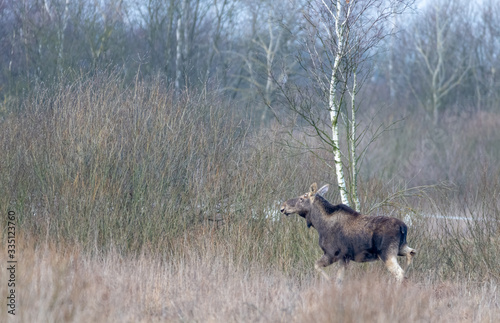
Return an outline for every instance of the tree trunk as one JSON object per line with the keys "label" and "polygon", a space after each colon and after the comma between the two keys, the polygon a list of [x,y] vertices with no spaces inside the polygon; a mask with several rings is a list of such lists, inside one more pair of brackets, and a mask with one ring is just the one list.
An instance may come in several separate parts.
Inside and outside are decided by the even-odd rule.
{"label": "tree trunk", "polygon": [[69,4],[70,0],[66,0],[65,3],[65,7],[62,18],[62,25],[60,29],[58,31],[58,37],[59,45],[57,61],[57,66],[59,74],[62,75],[63,73],[63,68],[62,63],[63,65],[64,44],[65,30],[66,32],[67,25],[69,6]]}
{"label": "tree trunk", "polygon": [[356,69],[353,74],[353,87],[351,95],[351,118],[350,122],[351,126],[351,133],[349,139],[351,147],[351,157],[350,155],[351,163],[351,172],[352,176],[351,183],[351,197],[354,204],[354,208],[359,212],[361,207],[358,194],[357,185],[357,163],[356,148],[357,144],[356,129],[357,127],[355,115],[356,115],[356,110],[355,99],[357,92],[357,74]]}
{"label": "tree trunk", "polygon": [[186,43],[185,45],[186,40],[185,33],[185,23],[183,23],[183,19],[187,19],[186,15],[187,7],[187,0],[183,0],[181,7],[181,12],[177,21],[176,39],[177,43],[176,50],[176,62],[175,85],[175,89],[177,93],[180,91],[182,77],[183,63],[183,55],[186,49]]}
{"label": "tree trunk", "polygon": [[342,203],[348,205],[349,205],[348,194],[345,181],[342,162],[342,156],[339,143],[338,114],[339,116],[340,107],[336,97],[336,90],[338,82],[337,73],[344,50],[343,35],[343,26],[340,20],[341,18],[342,0],[337,0],[337,6],[335,28],[337,36],[337,49],[333,68],[330,81],[329,98],[329,107],[332,130],[333,152],[337,179]]}

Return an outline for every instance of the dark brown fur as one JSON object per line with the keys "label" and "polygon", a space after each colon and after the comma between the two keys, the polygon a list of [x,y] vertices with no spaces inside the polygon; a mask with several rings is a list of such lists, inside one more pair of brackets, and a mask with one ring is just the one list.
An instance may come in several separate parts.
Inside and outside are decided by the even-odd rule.
{"label": "dark brown fur", "polygon": [[343,204],[333,205],[321,196],[328,190],[327,184],[317,191],[317,183],[313,183],[309,192],[299,197],[286,201],[281,208],[281,212],[287,215],[296,213],[305,218],[308,226],[313,227],[319,232],[319,244],[325,254],[316,262],[315,268],[328,278],[321,268],[329,265],[339,260],[343,265],[339,271],[337,279],[341,281],[345,267],[350,261],[361,262],[375,261],[380,258],[399,282],[404,278],[404,272],[397,262],[396,256],[407,256],[407,268],[411,262],[412,256],[417,252],[413,249],[408,247],[406,239],[408,229],[404,222],[396,218],[384,216],[369,216],[363,215]]}

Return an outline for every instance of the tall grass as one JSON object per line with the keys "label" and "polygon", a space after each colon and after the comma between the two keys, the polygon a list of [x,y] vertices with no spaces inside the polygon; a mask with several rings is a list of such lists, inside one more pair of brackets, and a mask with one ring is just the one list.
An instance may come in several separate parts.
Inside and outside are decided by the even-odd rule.
{"label": "tall grass", "polygon": [[[407,281],[401,286],[391,283],[381,267],[373,267],[363,270],[353,266],[346,276],[343,288],[327,283],[311,271],[301,278],[287,276],[280,270],[257,261],[245,265],[231,259],[232,250],[228,250],[223,246],[207,243],[210,239],[206,234],[198,235],[192,243],[206,246],[201,249],[187,248],[182,256],[166,260],[154,254],[143,254],[133,257],[121,255],[116,251],[108,251],[106,255],[98,254],[90,255],[77,246],[58,247],[51,243],[37,242],[25,236],[19,246],[23,250],[22,263],[17,276],[17,295],[18,303],[16,317],[7,316],[5,306],[0,306],[0,316],[14,322],[183,322],[187,321],[220,322],[388,322],[396,321],[427,322],[496,322],[500,316],[498,285],[490,281],[478,284],[466,279],[437,282],[423,277]],[[5,296],[7,284],[0,284],[0,293]],[[4,259],[6,252],[1,250],[0,259]],[[0,278],[6,278],[3,270]]]}
{"label": "tall grass", "polygon": [[199,228],[221,229],[234,236],[236,244],[243,234],[242,248],[263,248],[248,243],[248,237],[254,241],[280,238],[281,229],[269,236],[271,225],[270,213],[279,209],[277,201],[296,192],[294,187],[305,187],[312,179],[316,163],[291,156],[277,138],[276,131],[270,130],[250,135],[250,125],[242,118],[233,114],[228,101],[217,94],[204,92],[175,94],[159,80],[137,84],[132,88],[124,87],[120,79],[113,75],[102,75],[95,78],[48,89],[42,87],[26,100],[21,108],[7,116],[0,125],[1,141],[5,153],[0,174],[2,184],[1,204],[5,212],[9,207],[18,213],[21,229],[41,239],[80,244],[87,251],[96,251],[113,247],[122,252],[136,252],[145,247],[158,251],[175,250],[177,244]]}

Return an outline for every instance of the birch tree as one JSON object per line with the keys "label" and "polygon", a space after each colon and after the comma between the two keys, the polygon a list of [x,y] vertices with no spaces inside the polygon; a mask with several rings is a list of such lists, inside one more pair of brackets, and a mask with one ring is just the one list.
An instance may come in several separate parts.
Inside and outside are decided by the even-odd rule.
{"label": "birch tree", "polygon": [[65,33],[67,28],[69,12],[70,0],[53,1],[43,0],[43,7],[51,25],[55,25],[56,31],[56,41],[54,41],[55,48],[57,49],[56,66],[57,71],[60,75],[63,74],[63,66],[64,44]]}
{"label": "birch tree", "polygon": [[[192,69],[196,69],[196,62],[192,60],[193,58],[193,49],[198,45],[194,43],[200,39],[195,38],[200,31],[199,28],[206,16],[212,3],[205,4],[200,0],[182,0],[177,19],[176,40],[175,78],[174,82],[177,93],[181,88],[189,86],[190,76],[188,72]],[[196,77],[200,77],[199,73]]]}
{"label": "birch tree", "polygon": [[[301,66],[308,67],[307,73],[320,100],[312,104],[321,105],[320,110],[296,101],[288,90],[284,90],[290,107],[302,117],[313,129],[314,134],[328,147],[333,155],[333,162],[325,162],[335,172],[342,203],[350,205],[359,210],[360,205],[356,187],[358,163],[365,150],[357,153],[361,136],[357,132],[356,112],[359,108],[356,97],[363,80],[368,74],[370,58],[375,52],[380,41],[391,34],[390,20],[392,16],[400,14],[413,3],[409,0],[394,0],[390,1],[360,0],[351,1],[341,0],[313,0],[308,2],[304,15],[308,37],[304,42],[304,55],[300,55]],[[344,143],[349,153],[343,153],[341,146],[342,141],[340,127],[343,123],[345,127]],[[346,183],[350,178],[350,186]],[[345,176],[345,169],[349,171]]]}
{"label": "birch tree", "polygon": [[187,37],[185,37],[187,27],[188,15],[189,12],[188,7],[188,0],[182,0],[181,4],[180,13],[177,21],[176,40],[177,44],[176,49],[176,62],[175,87],[177,93],[178,91],[179,93],[182,79],[183,65],[187,50]]}

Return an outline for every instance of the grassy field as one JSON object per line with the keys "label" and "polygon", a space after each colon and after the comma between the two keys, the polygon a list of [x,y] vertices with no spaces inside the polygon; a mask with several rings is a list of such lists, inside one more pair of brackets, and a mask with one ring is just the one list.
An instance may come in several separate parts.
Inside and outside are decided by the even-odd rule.
{"label": "grassy field", "polygon": [[[300,322],[386,322],[390,321],[429,322],[496,322],[500,316],[497,282],[488,278],[478,283],[464,276],[453,279],[436,279],[422,271],[410,271],[408,279],[400,286],[388,282],[390,278],[380,263],[367,266],[352,265],[342,288],[324,281],[309,267],[299,272],[286,272],[275,266],[241,257],[232,242],[209,231],[199,231],[196,236],[178,242],[183,250],[182,255],[152,254],[145,252],[135,256],[124,256],[115,251],[91,255],[74,246],[56,247],[53,243],[36,241],[22,237],[18,247],[20,251],[20,268],[18,272],[17,312],[15,320],[9,316],[9,321],[30,322],[148,322],[181,321],[226,322],[236,321],[265,322],[293,321]],[[5,283],[1,289],[5,296]],[[6,317],[4,305],[2,317]]]}
{"label": "grassy field", "polygon": [[[335,184],[335,178],[317,157],[290,147],[286,129],[276,124],[256,131],[231,105],[236,103],[217,95],[216,91],[176,94],[160,81],[139,82],[132,87],[124,86],[116,76],[103,75],[54,88],[41,88],[0,117],[0,203],[2,238],[0,296],[8,295],[8,211],[16,213],[16,316],[9,315],[7,305],[0,306],[0,316],[12,322],[151,322],[174,321],[233,322],[279,321],[388,322],[400,320],[430,322],[495,322],[500,320],[500,184],[498,115],[458,117],[443,125],[443,132],[433,141],[424,121],[413,120],[375,143],[368,154],[360,180],[360,194],[364,209],[374,214],[386,214],[411,221],[408,242],[419,251],[403,285],[394,284],[381,263],[351,264],[342,288],[326,282],[313,269],[314,261],[321,257],[317,234],[296,216],[277,216],[280,202],[305,192],[312,182]],[[325,197],[336,204],[340,200],[334,189]],[[404,191],[414,185],[425,185],[418,189]],[[327,272],[335,272],[335,264]]]}

